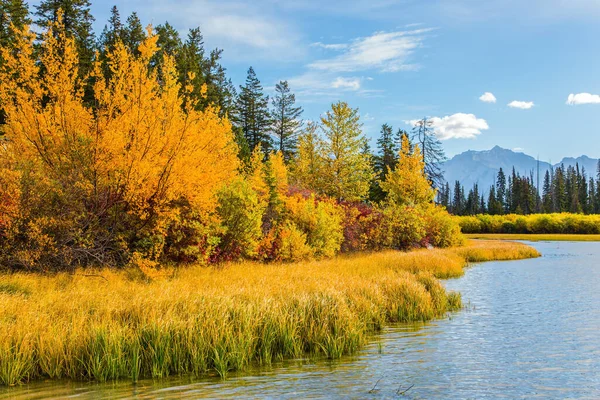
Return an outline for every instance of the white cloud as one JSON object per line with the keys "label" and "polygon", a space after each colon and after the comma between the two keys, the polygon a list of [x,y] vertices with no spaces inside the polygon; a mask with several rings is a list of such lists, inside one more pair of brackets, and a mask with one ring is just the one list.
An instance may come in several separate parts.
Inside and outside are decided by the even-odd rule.
{"label": "white cloud", "polygon": [[495,96],[490,92],[485,92],[481,97],[480,95],[479,100],[486,103],[496,103],[497,100]]}
{"label": "white cloud", "polygon": [[360,78],[350,78],[338,77],[331,83],[331,87],[338,89],[338,88],[345,89],[355,90],[359,90],[361,85],[361,81]]}
{"label": "white cloud", "polygon": [[524,152],[524,149],[520,147],[516,147],[511,150],[514,152],[520,152],[520,153]]}
{"label": "white cloud", "polygon": [[318,47],[323,48],[329,50],[342,50],[347,48],[349,46],[346,44],[341,43],[339,44],[325,44],[321,42],[316,42],[309,45],[312,47]]}
{"label": "white cloud", "polygon": [[298,31],[298,27],[288,21],[283,20],[274,8],[261,7],[248,3],[240,2],[236,0],[176,0],[172,1],[156,0],[131,0],[127,5],[137,11],[143,25],[150,23],[158,24],[168,20],[180,33],[185,39],[189,28],[200,26],[204,37],[207,41],[206,48],[218,47],[225,49],[225,53],[228,58],[257,60],[257,58],[297,60],[301,58],[306,48],[300,45],[302,35]]}
{"label": "white cloud", "polygon": [[[457,139],[472,139],[481,134],[483,130],[488,130],[489,128],[486,120],[477,118],[474,114],[457,113],[452,115],[443,117],[442,118],[436,117],[431,118],[433,128],[436,135],[440,140]],[[412,120],[407,122],[414,127],[420,120]]]}
{"label": "white cloud", "polygon": [[[343,50],[341,54],[328,59],[318,60],[308,65],[310,69],[334,72],[348,72],[374,70],[385,72],[393,72],[405,70],[415,70],[419,66],[408,62],[416,49],[420,47],[425,38],[425,34],[433,29],[419,29],[410,31],[382,32],[377,32],[370,36],[355,39],[342,48],[340,44],[333,45],[338,50]],[[323,46],[332,46],[320,44]]]}
{"label": "white cloud", "polygon": [[508,106],[512,108],[517,108],[526,110],[527,109],[532,109],[530,108],[534,107],[534,102],[518,101],[517,102],[516,100],[509,103]]}
{"label": "white cloud", "polygon": [[577,94],[570,94],[568,97],[567,104],[571,105],[592,104],[600,104],[600,95],[595,95],[588,93],[581,93]]}

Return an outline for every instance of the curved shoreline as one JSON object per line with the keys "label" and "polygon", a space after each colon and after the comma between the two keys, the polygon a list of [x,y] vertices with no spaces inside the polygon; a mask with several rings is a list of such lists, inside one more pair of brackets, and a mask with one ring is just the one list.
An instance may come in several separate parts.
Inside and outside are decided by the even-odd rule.
{"label": "curved shoreline", "polygon": [[276,360],[294,358],[308,354],[335,359],[354,352],[366,343],[369,335],[380,330],[387,323],[431,320],[460,307],[460,295],[446,292],[438,279],[461,276],[465,265],[471,262],[527,258],[540,256],[535,249],[520,243],[471,241],[467,246],[457,248],[362,254],[286,265],[247,263],[233,264],[220,268],[191,267],[171,270],[150,280],[131,271],[102,271],[48,276],[29,274],[0,275],[0,384],[11,385],[41,379],[106,380],[153,378],[182,374],[202,375],[215,374],[225,377],[229,371],[243,370],[254,364],[267,365]]}

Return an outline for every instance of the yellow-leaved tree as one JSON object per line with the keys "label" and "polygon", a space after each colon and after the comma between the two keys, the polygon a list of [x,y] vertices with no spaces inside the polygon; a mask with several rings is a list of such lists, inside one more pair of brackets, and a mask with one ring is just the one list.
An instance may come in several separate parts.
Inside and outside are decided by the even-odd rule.
{"label": "yellow-leaved tree", "polygon": [[393,171],[388,168],[385,181],[380,184],[383,191],[387,193],[387,200],[398,205],[402,205],[415,206],[428,203],[432,203],[435,196],[435,192],[428,181],[424,171],[424,164],[422,158],[421,152],[418,145],[412,147],[407,136],[403,134],[399,155],[399,159],[396,167]]}
{"label": "yellow-leaved tree", "polygon": [[[100,61],[96,61],[91,75],[80,80],[75,42],[63,34],[61,17],[43,36],[39,52],[34,52],[34,34],[27,29],[17,34],[18,39],[14,46],[0,49],[3,62],[0,68],[0,101],[6,114],[5,143],[0,149],[0,168],[11,171],[18,180],[19,216],[6,236],[0,262],[15,267],[67,268],[79,265],[100,264],[116,265],[125,263],[136,253],[147,259],[159,260],[172,245],[167,242],[170,224],[181,222],[181,214],[192,215],[201,225],[217,207],[216,193],[220,187],[237,176],[238,159],[229,121],[220,117],[215,106],[199,112],[181,93],[174,60],[166,55],[159,71],[150,64],[157,49],[157,38],[150,29],[136,56],[120,42],[106,56],[111,75],[106,79]],[[89,79],[93,84],[93,104],[84,102],[84,90]],[[194,235],[198,229],[181,230],[180,235]],[[189,245],[205,239],[184,241]]]}

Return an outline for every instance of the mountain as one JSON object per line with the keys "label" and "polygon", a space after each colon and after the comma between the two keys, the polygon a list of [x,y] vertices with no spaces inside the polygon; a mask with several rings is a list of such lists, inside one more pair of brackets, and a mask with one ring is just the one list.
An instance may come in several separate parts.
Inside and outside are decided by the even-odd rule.
{"label": "mountain", "polygon": [[[494,182],[499,169],[502,168],[507,176],[511,174],[513,166],[519,174],[527,176],[533,173],[535,181],[537,178],[538,160],[531,156],[523,153],[496,146],[490,150],[482,151],[470,150],[457,155],[444,163],[445,178],[453,190],[455,180],[459,180],[467,192],[477,182],[481,191],[485,193]],[[566,166],[579,164],[580,168],[584,167],[588,176],[596,174],[598,159],[591,158],[584,155],[576,158],[567,157],[553,166],[558,168],[562,163]],[[539,161],[540,186],[543,182],[544,174],[552,167],[549,162]]]}

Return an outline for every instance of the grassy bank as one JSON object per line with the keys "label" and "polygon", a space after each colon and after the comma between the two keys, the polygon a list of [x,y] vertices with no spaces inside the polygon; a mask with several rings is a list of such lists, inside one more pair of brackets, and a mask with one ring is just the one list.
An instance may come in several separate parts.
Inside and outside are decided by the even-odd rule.
{"label": "grassy bank", "polygon": [[285,265],[244,263],[227,265],[221,269],[194,267],[162,271],[150,277],[140,271],[119,271],[106,270],[47,276],[28,274],[0,275],[0,384],[11,385],[35,379],[109,380],[123,378],[135,381],[142,377],[158,378],[172,374],[218,374],[224,377],[230,370],[242,370],[251,363],[268,364],[274,360],[311,355],[334,358],[353,352],[364,344],[369,334],[378,331],[386,323],[402,321],[426,321],[461,307],[460,295],[447,293],[437,278],[457,277],[463,273],[463,266],[472,261],[534,257],[539,254],[529,246],[505,242],[470,242],[466,247],[444,250],[422,250],[405,253],[388,252]]}
{"label": "grassy bank", "polygon": [[467,238],[472,239],[502,240],[512,240],[537,241],[600,241],[600,235],[596,234],[466,234]]}

